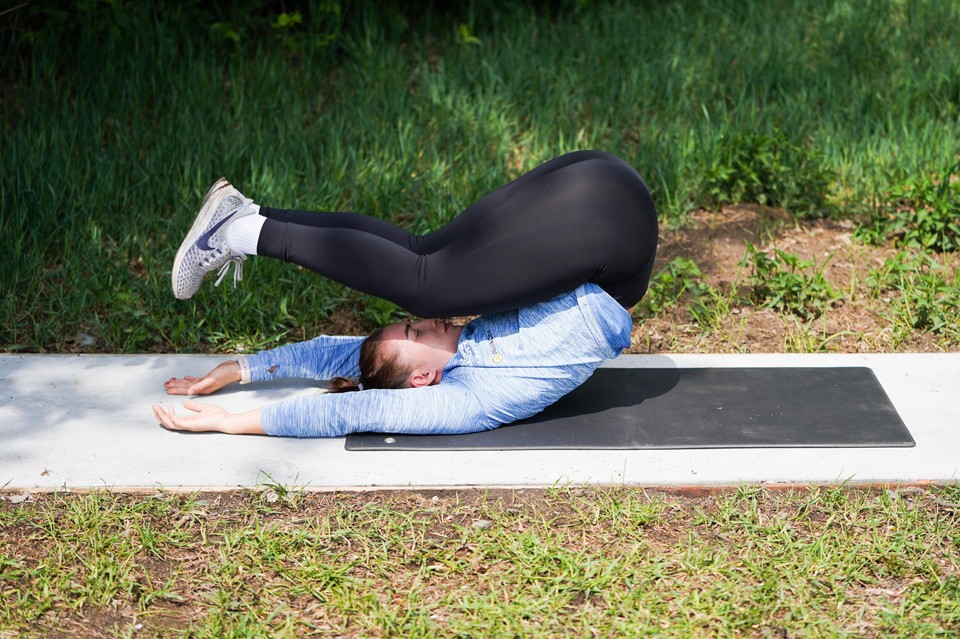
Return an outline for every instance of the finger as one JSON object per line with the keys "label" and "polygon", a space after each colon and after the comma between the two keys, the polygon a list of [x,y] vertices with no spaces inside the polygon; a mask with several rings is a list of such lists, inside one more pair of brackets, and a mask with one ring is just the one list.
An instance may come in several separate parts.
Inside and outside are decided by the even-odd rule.
{"label": "finger", "polygon": [[189,391],[190,385],[180,380],[172,380],[169,382],[164,384],[167,394],[174,395],[186,395]]}
{"label": "finger", "polygon": [[167,390],[168,394],[187,394],[190,387],[200,381],[199,378],[191,376],[186,376],[182,378],[172,378],[163,383],[164,387]]}
{"label": "finger", "polygon": [[207,430],[204,423],[196,421],[199,416],[195,415],[182,417],[176,414],[175,409],[172,405],[164,408],[159,406],[155,407],[155,413],[163,426],[170,430],[179,431],[201,432]]}
{"label": "finger", "polygon": [[172,430],[176,430],[173,420],[170,414],[158,405],[153,405],[152,408],[154,415],[163,427]]}
{"label": "finger", "polygon": [[193,380],[197,383],[192,384],[188,389],[188,394],[194,395],[203,394],[207,394],[216,389],[214,388],[216,380],[207,376],[201,380]]}
{"label": "finger", "polygon": [[204,408],[208,406],[207,404],[201,403],[191,399],[183,401],[183,406],[188,409],[194,412],[198,413],[202,412]]}

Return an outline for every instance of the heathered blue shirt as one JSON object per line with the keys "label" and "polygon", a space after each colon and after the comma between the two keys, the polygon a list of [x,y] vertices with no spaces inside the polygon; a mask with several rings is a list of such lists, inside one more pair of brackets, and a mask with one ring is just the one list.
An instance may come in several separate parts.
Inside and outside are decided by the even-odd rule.
{"label": "heathered blue shirt", "polygon": [[[379,389],[342,393],[323,393],[268,405],[260,411],[264,431],[271,435],[305,437],[334,437],[356,432],[428,434],[465,433],[486,430],[535,415],[584,382],[604,360],[615,358],[629,345],[632,325],[630,315],[612,298],[595,285],[588,283],[543,303],[478,318],[464,326],[455,356],[444,367],[440,384],[413,389]],[[322,337],[266,351],[245,358],[253,381],[287,378],[330,379],[337,376],[358,377],[359,348],[365,337]]]}

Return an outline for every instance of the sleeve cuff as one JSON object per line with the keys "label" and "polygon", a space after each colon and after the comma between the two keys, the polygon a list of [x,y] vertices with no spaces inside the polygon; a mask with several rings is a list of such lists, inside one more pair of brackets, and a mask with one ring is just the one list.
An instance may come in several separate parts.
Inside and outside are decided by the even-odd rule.
{"label": "sleeve cuff", "polygon": [[239,384],[247,384],[251,383],[252,379],[250,366],[246,356],[241,356],[236,360],[239,364],[241,378]]}

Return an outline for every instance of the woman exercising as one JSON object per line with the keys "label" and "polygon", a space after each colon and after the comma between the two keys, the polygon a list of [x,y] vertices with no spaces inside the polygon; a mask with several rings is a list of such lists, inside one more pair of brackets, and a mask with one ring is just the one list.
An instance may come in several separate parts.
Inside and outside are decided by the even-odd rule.
{"label": "woman exercising", "polygon": [[478,200],[441,230],[418,237],[384,221],[360,214],[287,211],[257,206],[222,179],[212,187],[175,260],[171,281],[176,298],[191,298],[208,272],[219,270],[218,285],[232,264],[238,281],[247,255],[264,255],[301,265],[351,288],[392,301],[414,315],[427,318],[482,315],[462,327],[434,319],[390,324],[365,337],[322,337],[223,362],[204,377],[173,378],[164,384],[168,395],[209,394],[229,384],[284,378],[331,380],[334,392],[279,402],[246,413],[230,413],[220,407],[188,400],[183,404],[192,414],[180,416],[170,407],[153,406],[155,417],[168,429],[309,437],[341,436],[353,432],[438,434],[482,431],[534,415],[584,382],[604,360],[614,358],[629,346],[632,324],[629,311],[645,294],[656,251],[658,226],[654,204],[642,179],[628,163],[599,151],[578,151],[552,160]]}

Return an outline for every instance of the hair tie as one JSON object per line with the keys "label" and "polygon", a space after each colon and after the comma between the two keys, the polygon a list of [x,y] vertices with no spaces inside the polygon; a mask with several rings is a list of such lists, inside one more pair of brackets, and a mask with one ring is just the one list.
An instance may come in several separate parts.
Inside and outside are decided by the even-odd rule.
{"label": "hair tie", "polygon": [[363,385],[362,383],[358,383],[357,386],[359,391],[363,391],[364,389]]}

